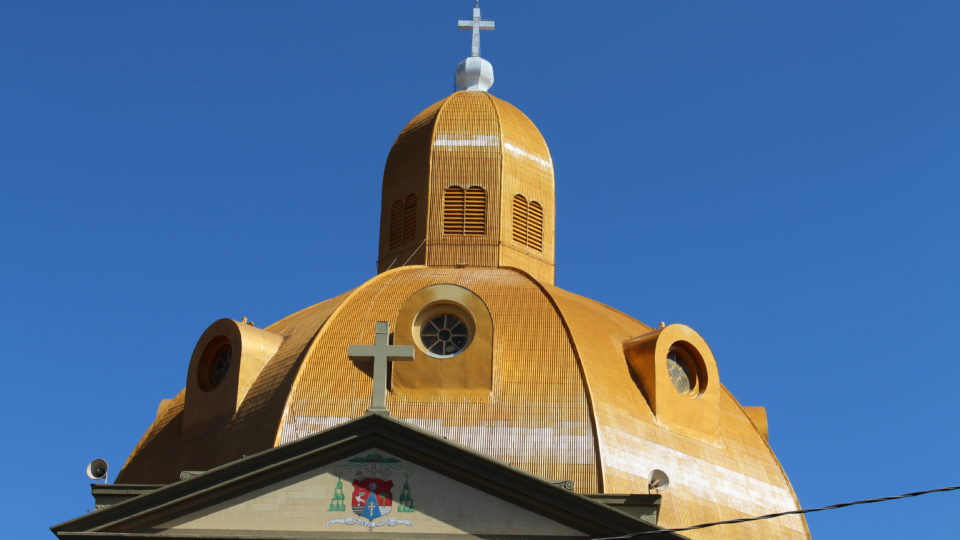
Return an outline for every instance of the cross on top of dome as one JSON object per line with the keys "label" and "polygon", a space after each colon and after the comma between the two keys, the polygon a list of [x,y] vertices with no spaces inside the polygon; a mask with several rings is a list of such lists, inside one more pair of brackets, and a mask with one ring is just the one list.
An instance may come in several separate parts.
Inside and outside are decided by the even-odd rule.
{"label": "cross on top of dome", "polygon": [[476,6],[473,9],[473,16],[472,20],[458,20],[458,29],[472,29],[472,40],[471,57],[480,57],[480,30],[495,30],[495,22],[492,20],[482,20],[479,4],[479,0],[477,0]]}
{"label": "cross on top of dome", "polygon": [[458,20],[458,28],[472,30],[472,39],[471,56],[462,61],[457,67],[455,74],[455,86],[456,90],[486,91],[492,86],[494,78],[492,65],[486,60],[480,57],[480,30],[495,30],[495,21],[482,19],[478,0],[473,10],[473,16],[471,20]]}

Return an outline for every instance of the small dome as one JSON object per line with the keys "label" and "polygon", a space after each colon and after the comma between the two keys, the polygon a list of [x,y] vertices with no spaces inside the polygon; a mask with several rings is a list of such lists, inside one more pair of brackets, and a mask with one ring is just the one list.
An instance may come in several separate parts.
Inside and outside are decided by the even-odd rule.
{"label": "small dome", "polygon": [[378,269],[382,271],[406,264],[497,267],[509,266],[520,269],[548,283],[554,280],[555,210],[554,173],[551,155],[543,136],[531,120],[513,105],[486,92],[459,91],[428,107],[412,119],[397,137],[387,159],[383,178]]}
{"label": "small dome", "polygon": [[[552,163],[545,139],[533,121],[514,105],[488,93],[458,91],[427,107],[415,116],[400,132],[391,151],[392,155],[398,145],[413,137],[429,137],[429,141],[422,141],[421,151],[430,151],[431,145],[443,147],[497,147],[501,151],[505,144],[523,150],[541,159],[536,160],[541,166],[552,170]],[[483,60],[480,58],[468,58],[464,62],[471,60]],[[391,155],[387,160],[390,166]],[[436,144],[438,137],[441,142]]]}

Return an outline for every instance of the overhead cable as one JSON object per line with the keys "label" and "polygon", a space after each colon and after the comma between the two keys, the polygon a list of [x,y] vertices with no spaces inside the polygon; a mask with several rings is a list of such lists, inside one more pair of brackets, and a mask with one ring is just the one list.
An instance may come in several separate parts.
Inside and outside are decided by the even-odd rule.
{"label": "overhead cable", "polygon": [[929,490],[909,493],[900,495],[848,502],[816,508],[794,510],[769,514],[758,516],[705,523],[686,527],[639,532],[620,536],[597,538],[591,540],[624,540],[646,535],[688,531],[716,526],[756,521],[791,515],[804,514],[842,508],[857,505],[874,503],[909,498],[932,493],[960,490],[960,486],[951,486]]}

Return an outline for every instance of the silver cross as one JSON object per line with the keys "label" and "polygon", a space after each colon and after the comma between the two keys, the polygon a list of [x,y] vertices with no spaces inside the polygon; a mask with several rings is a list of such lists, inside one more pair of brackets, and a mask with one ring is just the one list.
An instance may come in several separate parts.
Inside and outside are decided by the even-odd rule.
{"label": "silver cross", "polygon": [[472,20],[458,20],[458,29],[472,29],[472,42],[471,57],[480,57],[480,30],[495,30],[495,23],[491,20],[482,20],[480,12],[479,0],[477,0],[477,5],[473,9],[473,16]]}
{"label": "silver cross", "polygon": [[349,345],[348,354],[351,360],[358,361],[372,360],[374,376],[371,407],[367,410],[386,412],[387,363],[391,361],[411,361],[414,356],[413,345],[389,345],[389,322],[379,321],[376,324],[375,345]]}

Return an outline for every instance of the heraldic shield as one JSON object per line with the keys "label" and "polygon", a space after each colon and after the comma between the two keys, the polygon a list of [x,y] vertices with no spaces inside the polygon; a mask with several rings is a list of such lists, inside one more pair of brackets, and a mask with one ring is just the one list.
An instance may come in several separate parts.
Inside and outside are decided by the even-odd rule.
{"label": "heraldic shield", "polygon": [[[331,518],[326,525],[353,525],[369,527],[394,526],[401,525],[412,526],[412,521],[385,516],[392,513],[405,516],[414,513],[413,499],[409,483],[409,470],[399,459],[375,453],[357,456],[343,462],[338,466],[339,476],[329,508],[329,512],[347,512],[346,495],[343,489],[344,480],[349,479],[349,474],[353,474],[352,486],[353,490],[349,505],[356,517]],[[395,508],[393,490],[395,486],[394,478],[399,474],[403,475],[401,492]]]}
{"label": "heraldic shield", "polygon": [[393,481],[378,478],[365,478],[353,481],[354,491],[352,501],[352,508],[355,514],[372,521],[390,513],[392,509],[393,499],[392,493]]}

